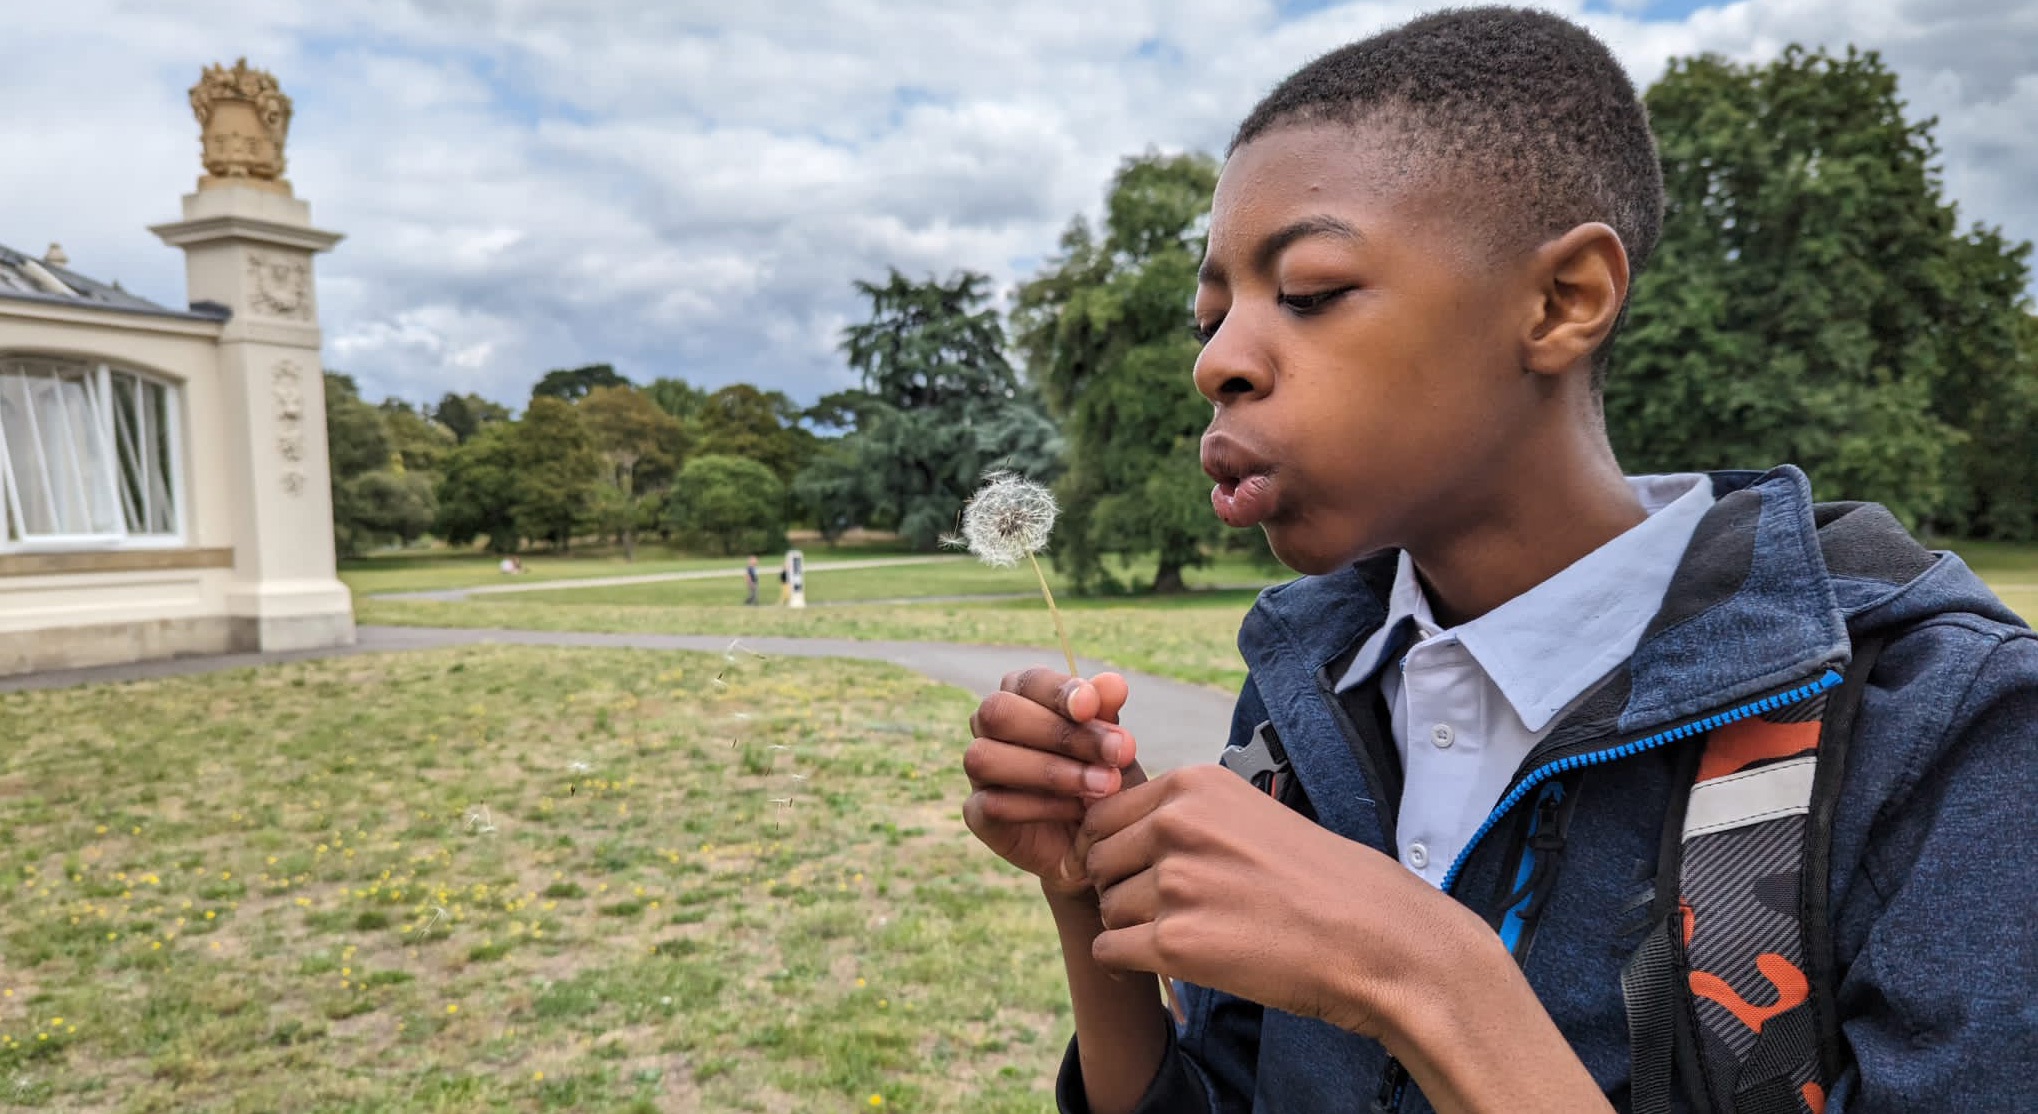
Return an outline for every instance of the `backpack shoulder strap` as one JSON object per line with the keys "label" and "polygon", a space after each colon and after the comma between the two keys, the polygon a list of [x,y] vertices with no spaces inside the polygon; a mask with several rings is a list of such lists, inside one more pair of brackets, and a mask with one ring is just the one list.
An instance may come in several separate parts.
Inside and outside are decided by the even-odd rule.
{"label": "backpack shoulder strap", "polygon": [[1648,934],[1622,977],[1631,1022],[1631,1104],[1636,1114],[1668,1114],[1674,1074],[1692,1106],[1716,1114],[1822,1114],[1827,1090],[1847,1060],[1833,997],[1836,986],[1828,900],[1831,824],[1861,695],[1880,648],[1879,640],[1863,639],[1838,688],[1818,697],[1712,729],[1699,746],[1688,795],[1667,819],[1658,873],[1658,909],[1667,914]]}

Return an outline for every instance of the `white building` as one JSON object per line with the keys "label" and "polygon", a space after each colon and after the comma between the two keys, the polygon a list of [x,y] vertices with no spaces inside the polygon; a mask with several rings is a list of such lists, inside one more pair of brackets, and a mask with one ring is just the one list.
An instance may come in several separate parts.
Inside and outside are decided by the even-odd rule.
{"label": "white building", "polygon": [[311,226],[308,207],[281,177],[290,106],[271,77],[241,65],[209,68],[191,98],[201,124],[206,173],[182,203],[184,219],[150,229],[186,255],[188,310],[159,305],[76,274],[55,246],[40,259],[0,247],[0,675],[195,653],[319,647],[353,642],[352,599],[335,575],[321,358],[311,257],[341,239]]}

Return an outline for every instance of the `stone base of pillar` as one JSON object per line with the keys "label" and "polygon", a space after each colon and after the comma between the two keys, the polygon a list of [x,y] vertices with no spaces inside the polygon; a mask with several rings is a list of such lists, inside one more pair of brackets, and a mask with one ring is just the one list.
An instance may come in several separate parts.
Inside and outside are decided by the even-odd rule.
{"label": "stone base of pillar", "polygon": [[285,651],[351,645],[356,640],[349,590],[337,580],[315,581],[270,582],[237,586],[228,592],[227,603],[233,626],[235,647],[242,650]]}

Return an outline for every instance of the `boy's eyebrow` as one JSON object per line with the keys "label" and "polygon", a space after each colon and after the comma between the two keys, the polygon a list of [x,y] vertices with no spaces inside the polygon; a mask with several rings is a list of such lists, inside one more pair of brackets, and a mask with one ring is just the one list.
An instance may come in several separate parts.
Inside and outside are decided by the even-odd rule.
{"label": "boy's eyebrow", "polygon": [[[1255,247],[1252,257],[1255,271],[1264,271],[1271,267],[1283,251],[1300,240],[1320,236],[1340,238],[1356,244],[1364,241],[1363,233],[1342,219],[1326,214],[1317,214],[1298,219],[1268,235]],[[1223,267],[1206,254],[1198,273],[1199,282],[1224,284],[1226,276]]]}

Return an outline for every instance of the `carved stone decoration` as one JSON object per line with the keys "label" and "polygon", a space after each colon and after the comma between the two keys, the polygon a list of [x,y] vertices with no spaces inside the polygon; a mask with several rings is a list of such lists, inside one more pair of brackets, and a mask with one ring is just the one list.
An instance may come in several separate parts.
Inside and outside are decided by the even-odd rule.
{"label": "carved stone decoration", "polygon": [[294,363],[286,360],[278,364],[272,373],[272,388],[277,429],[277,443],[279,454],[287,464],[280,477],[285,494],[295,496],[301,494],[305,484],[305,473],[294,465],[302,461],[305,450],[304,425],[305,402],[302,373]]}
{"label": "carved stone decoration", "polygon": [[202,162],[206,173],[198,181],[200,190],[235,183],[290,194],[290,186],[282,178],[285,167],[284,150],[292,111],[291,100],[282,93],[273,75],[249,67],[243,57],[230,69],[218,64],[205,69],[198,84],[189,91],[190,104],[201,127]]}
{"label": "carved stone decoration", "polygon": [[251,250],[248,255],[249,273],[249,304],[253,314],[304,321],[312,320],[310,264],[306,258]]}

